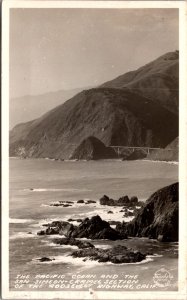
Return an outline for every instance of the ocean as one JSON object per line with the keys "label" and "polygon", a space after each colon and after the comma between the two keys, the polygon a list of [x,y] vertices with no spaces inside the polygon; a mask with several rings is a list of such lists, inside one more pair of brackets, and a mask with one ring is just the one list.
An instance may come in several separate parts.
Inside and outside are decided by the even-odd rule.
{"label": "ocean", "polygon": [[[9,214],[10,230],[9,261],[10,289],[16,291],[33,290],[37,291],[70,290],[86,290],[90,289],[128,291],[133,289],[137,291],[154,290],[177,290],[178,270],[178,243],[161,243],[155,240],[144,238],[131,238],[127,240],[117,241],[99,240],[91,241],[95,246],[106,249],[118,244],[138,250],[152,253],[142,263],[126,264],[99,263],[95,261],[73,258],[69,255],[78,248],[74,246],[58,246],[53,243],[54,236],[38,236],[37,232],[43,228],[42,224],[55,220],[61,220],[66,221],[70,218],[83,218],[98,215],[105,220],[129,221],[133,217],[123,218],[120,207],[112,208],[113,214],[107,214],[111,207],[104,207],[99,204],[99,199],[105,194],[114,199],[125,195],[132,196],[137,196],[139,200],[145,201],[148,197],[158,189],[178,181],[178,165],[173,163],[142,161],[103,160],[99,161],[58,161],[46,159],[26,159],[10,158],[10,193]],[[159,284],[154,280],[156,272],[165,269],[170,275],[169,284]],[[57,207],[49,205],[63,200],[73,202],[71,207]],[[88,204],[78,204],[77,201],[82,199],[96,200],[96,203]],[[39,262],[37,259],[45,256],[54,259],[49,262]],[[54,284],[54,278],[59,279]],[[131,281],[127,282],[130,275]],[[82,282],[74,282],[78,279]],[[114,281],[109,283],[109,279]],[[73,224],[77,224],[76,220]]]}

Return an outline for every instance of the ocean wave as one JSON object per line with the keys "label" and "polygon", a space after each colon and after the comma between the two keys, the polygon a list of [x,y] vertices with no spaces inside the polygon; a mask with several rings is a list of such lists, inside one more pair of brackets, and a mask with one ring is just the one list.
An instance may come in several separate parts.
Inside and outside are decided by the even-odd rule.
{"label": "ocean wave", "polygon": [[88,238],[82,237],[84,238],[76,238],[74,239],[85,241],[93,241],[93,240]]}
{"label": "ocean wave", "polygon": [[[81,266],[87,268],[97,266],[110,265],[117,265],[115,264],[111,262],[100,262],[86,258],[75,258],[68,254],[66,255],[62,256],[53,256],[48,258],[52,259],[51,261],[41,262],[40,262],[38,257],[33,259],[32,262],[32,263],[39,264],[71,264],[75,266]],[[131,265],[138,265],[148,263],[154,260],[153,257],[147,256],[147,258],[139,262],[126,263],[116,264],[118,265],[116,266]]]}
{"label": "ocean wave", "polygon": [[151,160],[145,159],[142,161],[149,162],[153,163],[151,162],[156,163],[164,163],[176,165],[179,165],[179,162],[177,161],[167,161],[155,160]]}
{"label": "ocean wave", "polygon": [[[92,217],[96,215],[99,215],[103,220],[108,221],[118,221],[122,222],[123,221],[127,222],[131,221],[134,217],[135,216],[123,217],[124,213],[125,212],[120,212],[121,209],[122,211],[122,207],[116,207],[118,208],[112,207],[113,214],[108,214],[108,212],[110,209],[110,207],[109,207],[106,209],[102,207],[99,208],[101,209],[97,209],[90,212],[87,212],[86,215],[88,217]],[[85,217],[85,213],[80,213],[79,215],[80,219],[84,214]]]}
{"label": "ocean wave", "polygon": [[102,244],[95,244],[93,245],[97,248],[104,249],[108,249],[112,248],[112,245]]}
{"label": "ocean wave", "polygon": [[79,208],[82,207],[80,208],[84,207],[85,204],[88,207],[99,207],[97,208],[101,207],[101,205],[95,200],[93,200],[97,202],[93,203],[91,203],[87,204],[86,202],[90,200],[92,200],[94,199],[86,198],[81,199],[85,202],[83,203],[77,203],[77,200],[73,201],[73,200],[70,201],[74,203],[67,203],[66,200],[65,200],[61,202],[61,200],[59,201],[51,202],[48,204],[42,204],[39,206],[44,206],[53,207],[54,204],[62,204],[62,208],[63,206],[63,204],[69,204],[75,208]]}
{"label": "ocean wave", "polygon": [[23,219],[13,218],[9,218],[9,223],[19,224],[24,223],[29,223],[33,222],[33,219]]}
{"label": "ocean wave", "polygon": [[67,238],[65,237],[67,236],[58,234],[54,234],[52,235],[46,235],[46,238],[50,239],[59,238]]}
{"label": "ocean wave", "polygon": [[[80,224],[80,222],[74,221],[67,221],[71,218],[72,219],[80,219],[84,220],[86,216],[87,217],[90,218],[94,216],[98,215],[104,220],[108,222],[113,221],[120,222],[124,221],[127,222],[131,221],[134,217],[135,216],[123,217],[124,213],[119,211],[123,208],[122,207],[114,208],[112,208],[113,214],[108,214],[108,210],[109,212],[110,208],[104,208],[100,206],[96,206],[96,208],[88,212],[87,211],[85,216],[85,212],[78,212],[72,215],[72,213],[68,213],[63,216],[63,218],[61,217],[62,218],[57,217],[53,219],[42,219],[37,223],[30,225],[33,227],[39,227],[43,229],[44,228],[43,224],[46,224],[51,223],[54,221],[65,221],[77,226],[81,225]],[[116,225],[112,223],[111,227],[115,228]],[[93,208],[94,207],[90,205],[87,205],[91,208]],[[78,205],[76,202],[75,206]]]}
{"label": "ocean wave", "polygon": [[147,257],[154,258],[159,257],[157,258],[162,257],[164,256],[160,254],[156,254],[156,253],[152,255],[148,255]]}
{"label": "ocean wave", "polygon": [[[47,240],[43,240],[43,243],[47,246],[55,248],[65,249],[69,249],[76,250],[79,248],[77,246],[67,245],[60,245]],[[58,237],[59,239],[59,236]]]}
{"label": "ocean wave", "polygon": [[39,192],[57,192],[62,191],[69,192],[84,191],[92,191],[89,189],[84,189],[68,188],[27,188],[22,190],[25,190],[23,191]]}
{"label": "ocean wave", "polygon": [[[54,221],[64,221],[72,224],[77,226],[81,223],[80,222],[74,221],[68,221],[69,218],[72,217],[72,214],[66,214],[66,215],[62,217],[64,218],[55,217],[57,218],[49,219],[42,219],[40,220],[36,223],[31,225],[31,227],[33,227],[43,229],[43,230],[47,228],[48,227],[43,225],[46,224],[50,224]],[[53,234],[52,236],[54,236]]]}
{"label": "ocean wave", "polygon": [[23,232],[19,232],[17,233],[9,236],[11,237],[8,239],[12,240],[26,238],[36,238],[37,236],[37,235],[33,233]]}

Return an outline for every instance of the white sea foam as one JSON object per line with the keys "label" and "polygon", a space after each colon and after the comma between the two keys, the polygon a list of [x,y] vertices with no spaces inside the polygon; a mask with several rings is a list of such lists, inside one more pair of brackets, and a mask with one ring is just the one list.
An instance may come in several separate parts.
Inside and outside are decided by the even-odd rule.
{"label": "white sea foam", "polygon": [[[68,221],[68,219],[76,219],[80,218],[81,219],[85,219],[85,217],[91,218],[92,217],[98,215],[104,220],[107,221],[118,221],[123,222],[121,221],[127,222],[131,221],[134,217],[135,216],[123,217],[124,213],[119,211],[123,208],[121,207],[116,207],[112,208],[113,213],[112,214],[108,214],[108,210],[109,212],[110,208],[105,208],[97,205],[96,209],[94,209],[88,212],[87,211],[85,216],[85,212],[75,213],[73,216],[72,213],[67,214],[61,218],[48,219],[40,220],[41,221],[37,223],[39,224],[34,224],[31,226],[36,227],[40,226],[42,229],[43,227],[42,225],[46,223],[50,223],[54,221],[66,221],[73,224],[74,225],[78,226],[80,223],[81,222],[73,221]],[[111,227],[115,228],[115,225],[111,225]],[[89,208],[91,205],[90,203]]]}
{"label": "white sea foam", "polygon": [[[88,259],[90,258],[74,258],[69,254],[62,256],[56,256],[48,257],[53,260],[52,261],[40,262],[41,261],[37,260],[41,258],[36,258],[32,260],[32,263],[41,264],[71,264],[77,266],[81,266],[85,268],[88,268],[96,266],[110,265],[117,265],[115,264],[111,262],[100,262],[93,260]],[[147,258],[139,262],[126,263],[116,264],[118,265],[116,266],[127,265],[138,265],[147,263],[153,261],[153,258],[149,256],[147,256]]]}
{"label": "white sea foam", "polygon": [[104,249],[109,249],[113,247],[111,245],[103,244],[95,244],[93,245],[97,248]]}
{"label": "white sea foam", "polygon": [[76,226],[79,226],[80,224],[80,222],[74,221],[67,221],[70,223]]}
{"label": "white sea foam", "polygon": [[32,238],[30,237],[34,238],[38,236],[37,235],[33,233],[23,232],[18,232],[18,233],[11,235],[10,236],[10,240],[13,240],[23,238]]}
{"label": "white sea foam", "polygon": [[37,227],[37,228],[39,227],[43,229],[45,229],[48,227],[46,226],[42,226],[45,224],[49,224],[53,222],[54,221],[64,221],[65,219],[66,218],[61,218],[57,217],[52,219],[51,218],[41,219],[36,223],[32,224],[31,227]]}
{"label": "white sea foam", "polygon": [[[106,208],[108,209],[102,207],[102,208],[88,212],[86,214],[87,217],[92,217],[98,215],[104,220],[109,221],[123,221],[127,222],[131,221],[134,217],[135,216],[123,217],[124,213],[119,211],[123,208],[121,207],[116,207],[112,208],[113,214],[108,214],[108,212],[110,209],[111,208]],[[85,218],[85,213],[80,213],[79,216],[80,218],[84,215]]]}
{"label": "white sea foam", "polygon": [[69,264],[77,266],[81,266],[87,268],[88,268],[96,266],[101,265],[103,264],[96,261],[90,260],[89,259],[85,261],[84,262],[85,258],[75,258],[68,254],[69,255],[60,256],[56,256],[48,257],[53,260],[52,261],[40,262],[39,259],[41,258],[34,258],[31,263],[38,264]]}
{"label": "white sea foam", "polygon": [[76,238],[74,239],[85,241],[92,241],[92,239],[86,238]]}
{"label": "white sea foam", "polygon": [[66,249],[71,249],[76,250],[79,248],[77,246],[73,245],[58,245],[59,249],[60,247]]}
{"label": "white sea foam", "polygon": [[[73,208],[82,208],[85,204],[87,208],[92,208],[92,210],[88,212],[86,212],[86,217],[92,217],[98,215],[104,220],[109,221],[118,221],[123,222],[121,221],[127,222],[131,221],[134,217],[135,216],[123,217],[125,212],[121,212],[122,208],[123,207],[118,207],[102,206],[97,200],[96,203],[92,203],[88,204],[80,203],[75,202],[70,204]],[[70,213],[63,217],[63,220],[69,222],[68,219],[70,218],[74,219],[79,218],[84,219],[85,217],[85,212],[78,212],[73,215],[73,217]],[[54,207],[50,205],[52,204],[59,204],[59,202],[52,202],[54,203],[47,204],[43,204],[40,206],[42,206]],[[77,226],[81,223],[74,221],[70,221],[72,224]],[[91,200],[89,199],[82,199],[85,201]],[[133,212],[134,211],[129,209],[128,208],[129,212]],[[113,213],[108,213],[111,209]]]}
{"label": "white sea foam", "polygon": [[63,238],[67,237],[64,235],[55,234],[51,235],[47,235],[45,236],[49,239],[58,238]]}
{"label": "white sea foam", "polygon": [[179,162],[177,161],[167,161],[153,160],[144,159],[143,161],[147,162],[156,163],[164,163],[176,165],[179,165]]}
{"label": "white sea foam", "polygon": [[42,219],[40,220],[36,223],[32,224],[31,227],[37,227],[38,228],[39,227],[43,229],[45,229],[45,225],[44,227],[43,224],[47,224],[52,222],[52,220],[50,219]]}
{"label": "white sea foam", "polygon": [[48,240],[44,240],[43,243],[45,243],[47,247],[48,246],[55,248],[67,249],[71,249],[76,250],[78,249],[78,247],[74,245],[75,246],[69,245],[62,245],[54,243],[50,241],[50,243]]}
{"label": "white sea foam", "polygon": [[40,207],[50,207],[50,205],[48,204],[41,204]]}
{"label": "white sea foam", "polygon": [[9,218],[9,223],[19,224],[24,223],[29,223],[33,222],[33,219],[23,219],[13,218]]}
{"label": "white sea foam", "polygon": [[148,255],[147,257],[153,258],[158,257],[162,257],[164,256],[160,254],[156,254],[156,253],[152,255]]}

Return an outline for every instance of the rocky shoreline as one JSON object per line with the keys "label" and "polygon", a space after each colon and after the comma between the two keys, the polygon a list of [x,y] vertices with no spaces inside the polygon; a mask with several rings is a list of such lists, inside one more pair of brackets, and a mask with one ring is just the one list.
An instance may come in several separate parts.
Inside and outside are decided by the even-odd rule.
{"label": "rocky shoreline", "polygon": [[116,229],[122,234],[126,234],[130,236],[147,237],[158,240],[164,242],[174,242],[178,241],[178,235],[179,211],[178,213],[179,205],[179,185],[180,184],[176,183],[169,186],[163,188],[154,193],[146,202],[144,207],[140,210],[136,217],[133,221],[124,223],[117,225]]}
{"label": "rocky shoreline", "polygon": [[73,258],[74,257],[85,258],[84,262],[85,260],[86,262],[86,258],[89,258],[91,260],[95,260],[99,262],[110,262],[115,264],[128,263],[132,263],[139,262],[145,259],[147,255],[135,250],[129,249],[124,246],[118,245],[116,246],[115,246],[111,249],[105,249],[105,250],[97,248],[91,247],[93,248],[88,248],[76,251],[75,251],[71,254]]}
{"label": "rocky shoreline", "polygon": [[[87,241],[78,240],[84,238],[92,240],[97,240],[104,239],[114,241],[127,239],[130,237],[147,237],[152,239],[156,239],[161,242],[174,242],[178,241],[178,182],[156,191],[145,203],[141,203],[137,197],[132,197],[124,196],[116,200],[111,199],[105,195],[100,199],[100,205],[110,206],[122,206],[124,212],[130,208],[133,209],[131,213],[134,215],[134,219],[129,222],[112,221],[108,222],[104,220],[98,215],[89,218],[81,219],[70,219],[67,221],[55,221],[42,225],[47,228],[36,233],[40,236],[51,235],[59,235],[59,237],[53,240],[53,244],[75,246],[79,249],[70,254],[74,257],[95,260],[99,262],[125,263],[138,262],[146,258],[146,254],[124,247],[126,246],[116,245],[110,249],[104,250],[96,247],[91,243]],[[76,221],[79,223],[77,226],[72,224],[71,221]],[[46,261],[49,259],[44,257],[44,259],[40,259],[41,263]],[[80,199],[77,202],[84,204]],[[115,229],[110,226],[116,225]],[[108,213],[113,213],[112,211],[108,211]],[[90,200],[92,204],[94,201]]]}
{"label": "rocky shoreline", "polygon": [[56,234],[63,235],[66,237],[78,238],[97,239],[119,240],[128,238],[126,234],[122,234],[117,231],[111,227],[109,223],[103,220],[98,215],[91,218],[86,218],[81,222],[79,226],[76,226],[68,222],[64,221],[54,221],[48,224],[42,224],[48,228],[46,230],[42,230],[37,233],[37,235],[52,235]]}

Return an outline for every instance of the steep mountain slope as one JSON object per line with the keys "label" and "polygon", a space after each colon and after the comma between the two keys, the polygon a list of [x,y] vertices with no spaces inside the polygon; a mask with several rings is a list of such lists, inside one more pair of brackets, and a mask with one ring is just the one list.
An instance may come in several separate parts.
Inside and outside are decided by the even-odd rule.
{"label": "steep mountain slope", "polygon": [[179,51],[171,52],[165,54],[152,62],[149,63],[135,71],[132,71],[120,76],[115,79],[105,83],[100,87],[124,88],[127,88],[136,93],[145,96],[151,100],[156,101],[174,113],[178,113],[178,98],[179,76]]}
{"label": "steep mountain slope", "polygon": [[66,90],[62,90],[54,92],[47,93],[39,95],[34,95],[30,96],[28,95],[21,97],[11,98],[10,101],[10,127],[11,129],[17,124],[30,121],[41,116],[41,115],[45,113],[56,106],[61,104],[75,95],[83,89],[78,89]]}
{"label": "steep mountain slope", "polygon": [[[44,115],[40,118],[24,124],[17,125],[10,133],[10,156],[21,155],[27,157],[43,157],[68,158],[82,141],[90,136],[94,136],[103,142],[106,146],[113,145],[141,146],[160,147],[165,147],[178,136],[178,116],[171,101],[168,109],[165,104],[161,105],[162,99],[156,101],[127,88],[100,87],[81,92],[63,104],[55,108]],[[153,96],[156,93],[152,92]]]}

